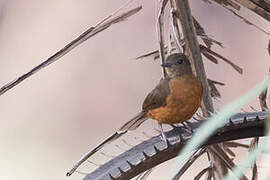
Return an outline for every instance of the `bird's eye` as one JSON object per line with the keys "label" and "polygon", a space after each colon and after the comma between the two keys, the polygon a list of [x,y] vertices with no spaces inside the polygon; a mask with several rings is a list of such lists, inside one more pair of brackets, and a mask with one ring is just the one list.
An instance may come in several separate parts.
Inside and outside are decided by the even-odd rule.
{"label": "bird's eye", "polygon": [[183,62],[183,60],[179,59],[181,60],[177,60],[177,64],[182,64]]}

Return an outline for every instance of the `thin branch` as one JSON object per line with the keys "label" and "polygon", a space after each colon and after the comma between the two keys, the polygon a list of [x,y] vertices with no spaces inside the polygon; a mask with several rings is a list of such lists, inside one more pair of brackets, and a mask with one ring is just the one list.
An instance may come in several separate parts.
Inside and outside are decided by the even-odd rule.
{"label": "thin branch", "polygon": [[214,172],[213,167],[208,170],[210,171],[207,171],[207,174],[205,179],[208,180],[212,180],[212,176],[213,178],[213,180],[217,180],[215,176],[214,177]]}
{"label": "thin branch", "polygon": [[268,109],[266,100],[267,94],[267,88],[266,90],[262,92],[259,96],[260,105],[262,110],[262,111],[266,111]]}
{"label": "thin branch", "polygon": [[195,176],[194,180],[199,180],[203,175],[209,171],[213,170],[212,169],[211,167],[208,167],[206,168],[201,171]]}
{"label": "thin branch", "polygon": [[209,88],[210,88],[211,97],[216,98],[218,97],[219,99],[221,96],[221,95],[216,86],[216,84],[224,86],[226,84],[219,82],[215,81],[210,79],[208,79]]}
{"label": "thin branch", "polygon": [[264,9],[256,4],[249,0],[233,0],[237,2],[238,2],[238,3],[252,11],[263,18],[269,21],[270,21],[270,12],[265,9]]}
{"label": "thin branch", "polygon": [[[210,116],[214,111],[213,103],[211,97],[206,74],[202,60],[201,54],[198,42],[196,37],[196,33],[190,9],[188,0],[174,0],[175,2],[176,7],[173,7],[176,9],[177,17],[179,18],[184,36],[185,44],[185,52],[191,61],[193,63],[190,63],[194,66],[193,68],[196,72],[197,76],[201,82],[204,90],[203,97],[203,101],[201,109],[205,117]],[[226,167],[222,161],[214,154],[209,152],[211,161],[213,164],[215,171],[213,175],[215,177],[221,179],[228,171]],[[230,159],[228,160],[232,163],[233,163]],[[174,5],[173,2],[172,5]],[[225,151],[224,154],[226,154]]]}
{"label": "thin branch", "polygon": [[254,27],[260,31],[268,35],[270,35],[270,32],[266,31],[260,27],[254,24],[248,20],[244,17],[240,15],[233,10],[225,6],[223,6],[223,7],[232,13],[236,16],[244,21],[245,23]]}
{"label": "thin branch", "polygon": [[176,15],[175,10],[172,8],[170,11],[170,19],[172,28],[173,36],[179,51],[182,51],[183,41],[182,43],[181,35],[179,27],[177,23],[177,18],[175,17]]}
{"label": "thin branch", "polygon": [[[227,4],[234,8],[234,9],[239,10],[240,10],[240,6],[232,0],[224,0],[222,1],[227,2]],[[221,0],[215,0],[216,2]]]}
{"label": "thin branch", "polygon": [[186,171],[198,158],[206,152],[206,150],[207,149],[204,148],[200,149],[201,150],[195,152],[185,164],[178,172],[173,179],[174,180],[178,180]]}
{"label": "thin branch", "polygon": [[236,154],[230,149],[229,148],[229,147],[223,144],[223,148],[225,151],[226,152],[231,156],[234,158],[236,157]]}
{"label": "thin branch", "polygon": [[[165,58],[164,45],[164,36],[163,38],[164,30],[164,10],[168,1],[169,0],[162,0],[161,3],[158,15],[157,22],[157,27],[159,47],[159,55],[161,58],[161,64],[164,63]],[[166,74],[165,67],[160,67],[162,68],[163,76],[164,77],[166,77]]]}
{"label": "thin branch", "polygon": [[[230,159],[224,151],[217,145],[212,145],[214,146],[210,146],[209,148],[222,162],[223,160],[223,164],[224,162],[228,168],[231,169],[236,166]],[[241,180],[248,180],[248,179],[244,174],[241,178]]]}
{"label": "thin branch", "polygon": [[265,10],[269,12],[270,12],[270,1],[268,0],[249,0],[252,2]]}
{"label": "thin branch", "polygon": [[[240,10],[240,6],[231,0],[211,0],[214,1],[219,4],[223,6],[229,6],[237,10]],[[205,2],[209,4],[211,4],[211,1],[207,0],[202,0]]]}
{"label": "thin branch", "polygon": [[[258,170],[256,162],[256,160],[252,166],[252,180],[258,180]],[[256,137],[251,140],[249,152],[255,149],[259,142],[259,137]]]}
{"label": "thin branch", "polygon": [[[206,55],[203,53],[207,53],[210,57],[212,55],[219,58],[234,68],[238,73],[243,74],[243,69],[226,58],[219,54],[208,48],[203,45],[200,45],[200,48],[204,55]],[[214,58],[213,56],[212,58]]]}
{"label": "thin branch", "polygon": [[[134,59],[139,60],[152,56],[153,56],[154,61],[155,60],[159,58],[160,57],[159,54],[159,50],[156,50],[149,52],[139,56]],[[165,55],[168,54],[169,49],[167,45],[166,47],[165,45],[164,50]],[[170,49],[173,51],[177,49],[175,48]]]}
{"label": "thin branch", "polygon": [[214,43],[218,45],[223,48],[223,47],[222,43],[215,40],[211,38],[206,34],[204,29],[201,24],[197,21],[195,17],[193,17],[194,26],[196,30],[197,35],[200,36],[200,37],[205,44],[209,49],[212,47],[213,43]]}
{"label": "thin branch", "polygon": [[218,60],[213,56],[206,51],[207,50],[201,49],[201,52],[207,59],[216,64],[218,64]]}
{"label": "thin branch", "polygon": [[234,148],[238,147],[249,148],[249,146],[245,144],[240,143],[233,141],[231,142],[224,142],[224,146],[225,145],[228,147],[234,147]]}
{"label": "thin branch", "polygon": [[94,26],[96,28],[100,26],[105,22],[115,15],[130,4],[135,0],[130,0],[125,3],[115,11],[111,14],[99,22]]}
{"label": "thin branch", "polygon": [[0,95],[4,94],[6,92],[23,81],[36,73],[59,59],[76,47],[88,39],[110,27],[112,25],[120,22],[135,14],[141,10],[143,6],[138,6],[140,7],[135,8],[120,15],[114,18],[110,19],[107,17],[101,21],[96,25],[94,27],[90,27],[89,29],[84,32],[78,37],[72,41],[63,48],[50,57],[46,60],[26,73],[12,81],[6,84],[2,87],[0,89]]}
{"label": "thin branch", "polygon": [[222,86],[226,85],[225,84],[225,83],[217,81],[210,79],[208,79],[208,82],[211,81],[211,83],[216,84]]}
{"label": "thin branch", "polygon": [[269,56],[270,56],[270,40],[269,38],[268,44],[268,48],[267,48]]}

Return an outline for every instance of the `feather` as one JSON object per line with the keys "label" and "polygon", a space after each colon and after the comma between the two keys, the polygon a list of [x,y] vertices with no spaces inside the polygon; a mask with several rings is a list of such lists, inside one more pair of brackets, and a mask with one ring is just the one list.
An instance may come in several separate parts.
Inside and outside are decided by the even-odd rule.
{"label": "feather", "polygon": [[138,127],[146,120],[147,120],[146,113],[145,111],[142,111],[129,121],[122,126],[117,132],[120,133],[125,132],[130,130],[134,130]]}

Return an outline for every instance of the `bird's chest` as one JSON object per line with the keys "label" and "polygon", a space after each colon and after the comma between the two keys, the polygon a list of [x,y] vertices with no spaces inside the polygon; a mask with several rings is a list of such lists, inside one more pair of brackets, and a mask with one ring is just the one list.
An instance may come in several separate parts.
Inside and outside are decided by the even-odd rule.
{"label": "bird's chest", "polygon": [[194,76],[185,76],[183,77],[175,78],[171,80],[169,84],[170,92],[166,100],[168,106],[176,106],[180,105],[185,102],[189,103],[189,99],[202,93],[202,89],[200,81]]}
{"label": "bird's chest", "polygon": [[185,76],[177,78],[171,79],[169,84],[170,92],[166,99],[166,105],[162,107],[155,109],[151,110],[151,116],[155,119],[160,123],[168,123],[170,124],[175,123],[179,123],[189,119],[197,110],[200,105],[201,100],[202,96],[202,87],[200,81],[194,76]]}

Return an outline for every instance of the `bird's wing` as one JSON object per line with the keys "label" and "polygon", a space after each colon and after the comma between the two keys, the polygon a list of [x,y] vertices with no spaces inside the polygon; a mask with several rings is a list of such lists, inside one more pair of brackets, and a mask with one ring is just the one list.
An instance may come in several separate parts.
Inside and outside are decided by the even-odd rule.
{"label": "bird's wing", "polygon": [[147,112],[148,110],[157,108],[166,105],[166,99],[170,92],[169,83],[170,79],[168,78],[164,79],[161,79],[158,85],[149,93],[144,101],[143,105],[143,109],[142,112],[141,112],[129,121],[122,126],[118,131],[119,132],[134,130],[142,124],[147,118]]}
{"label": "bird's wing", "polygon": [[143,111],[147,112],[149,110],[161,107],[166,105],[166,99],[168,96],[170,92],[170,88],[169,85],[170,79],[168,78],[164,78],[166,79],[161,79],[158,85],[148,94],[143,103]]}

